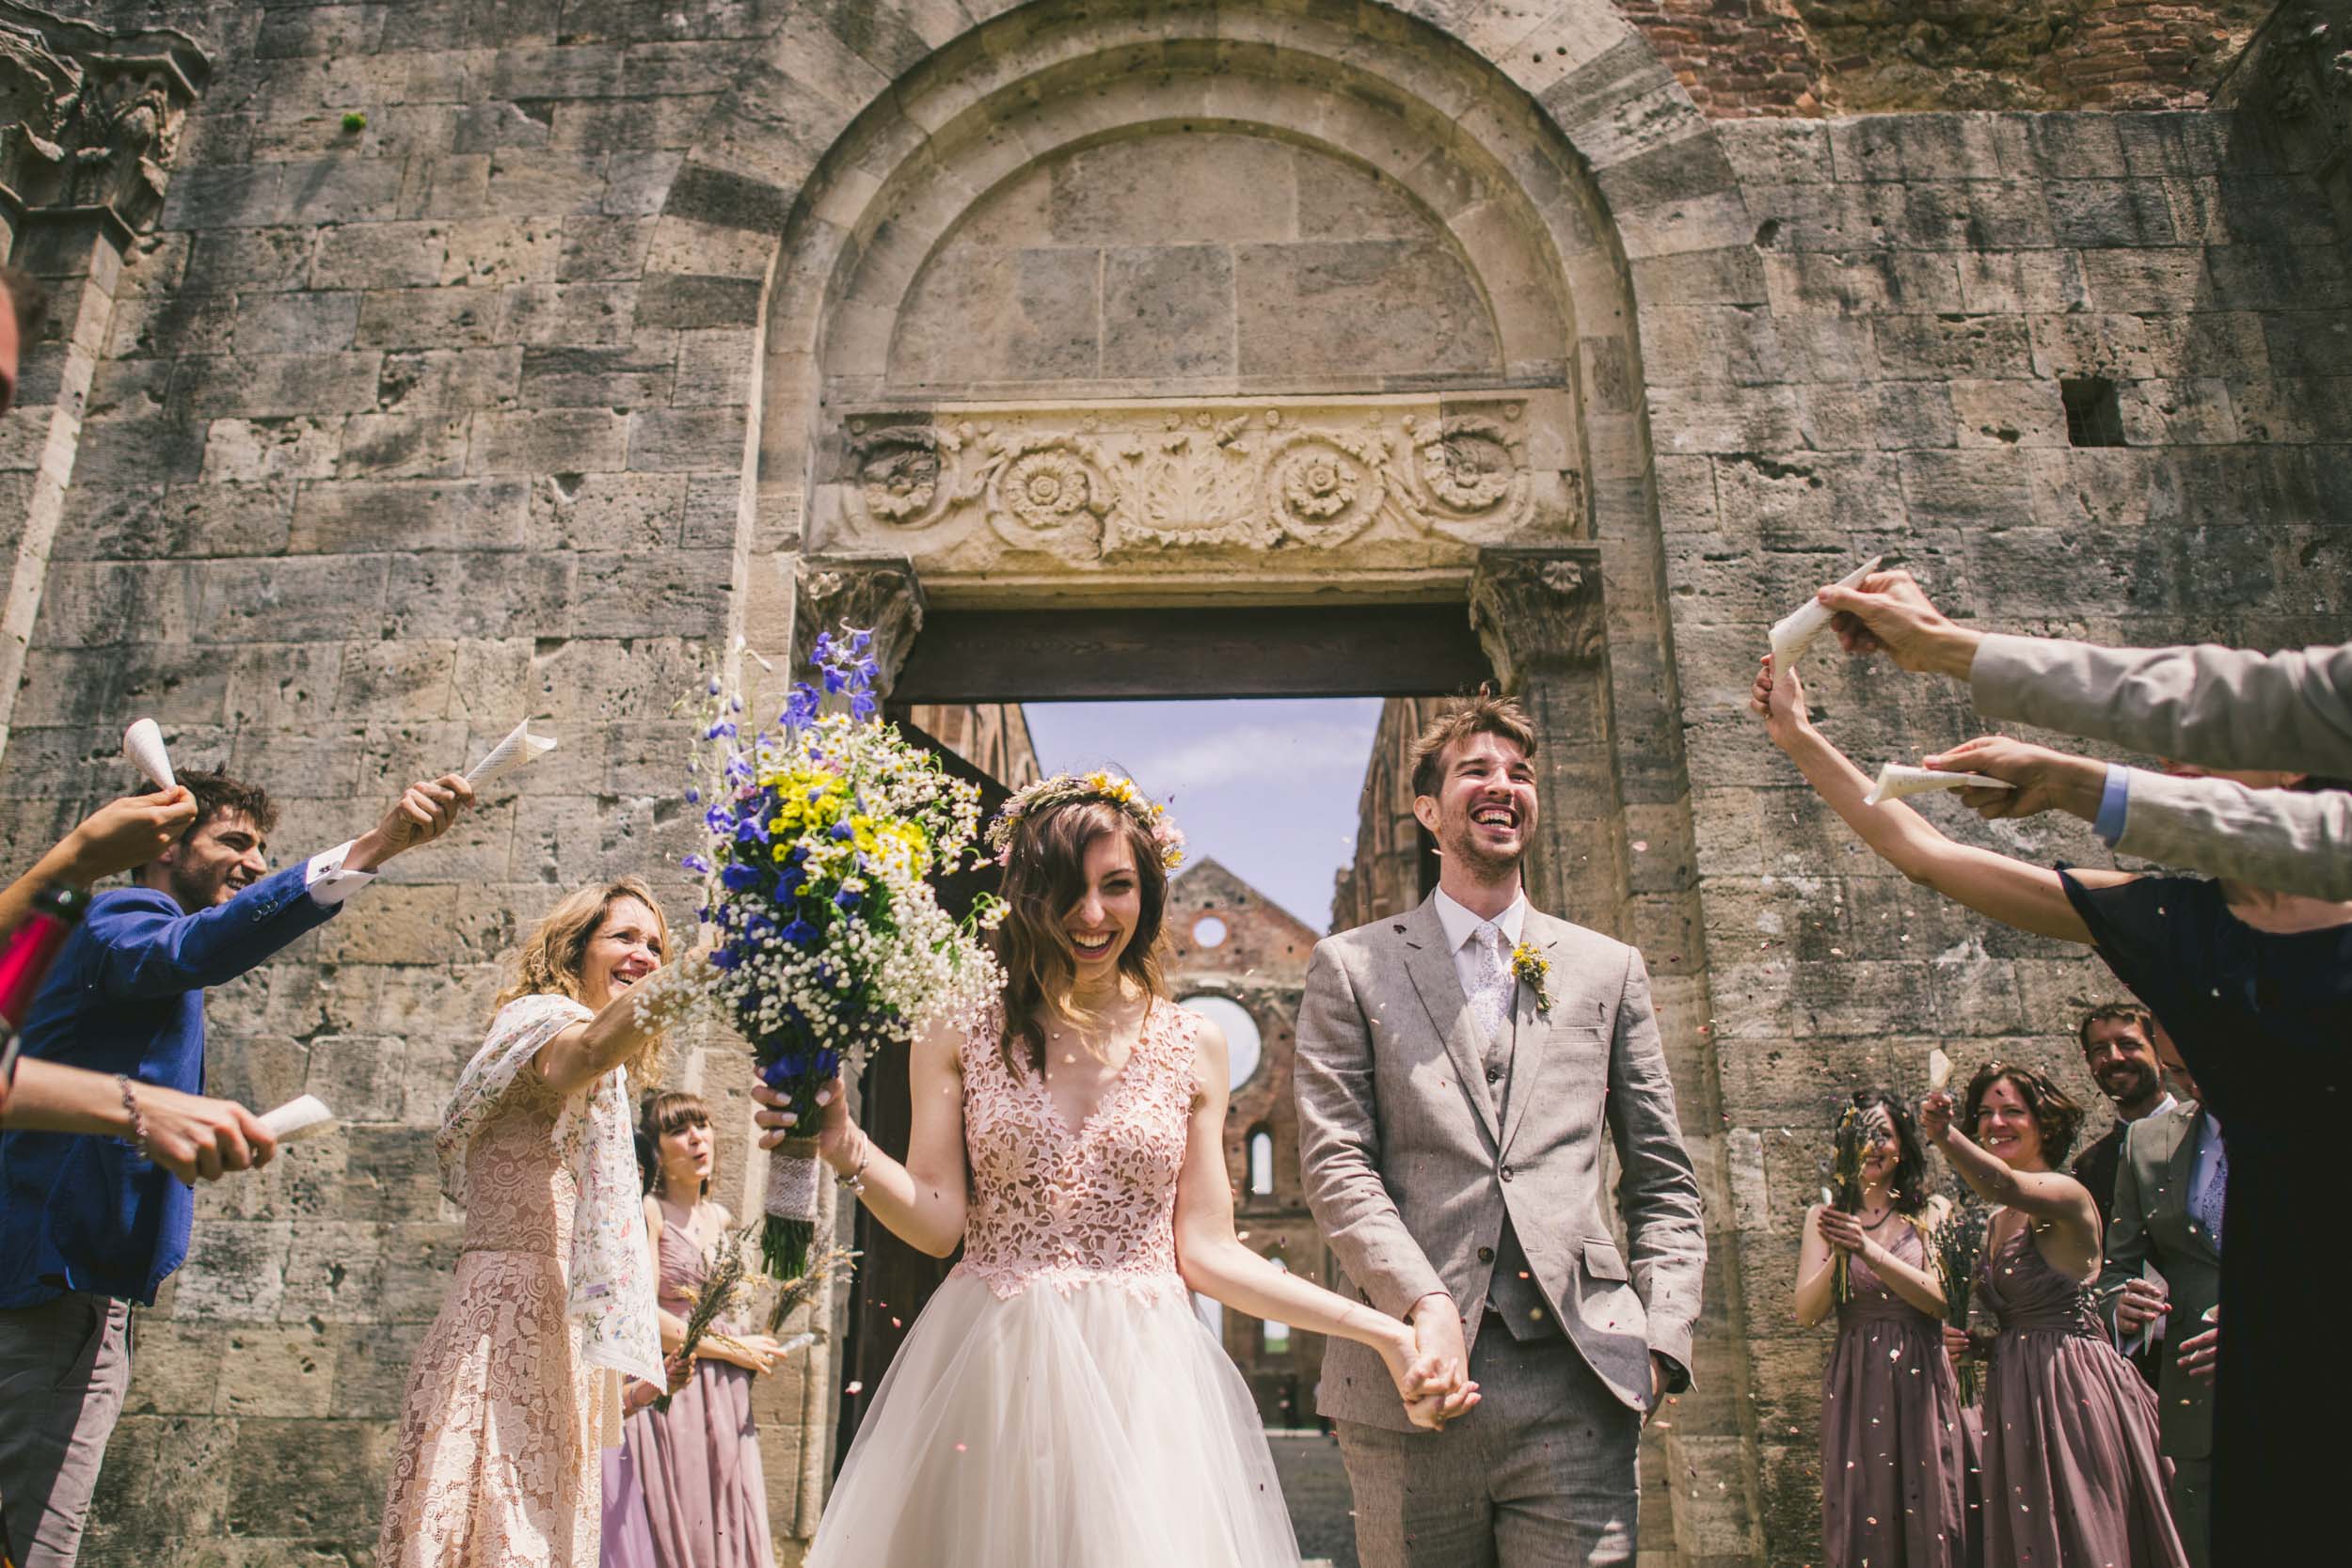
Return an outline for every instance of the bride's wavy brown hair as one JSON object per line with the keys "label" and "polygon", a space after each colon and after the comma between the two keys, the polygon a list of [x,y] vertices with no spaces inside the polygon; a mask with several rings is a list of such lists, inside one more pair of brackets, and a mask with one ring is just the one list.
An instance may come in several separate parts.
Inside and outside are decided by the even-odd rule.
{"label": "bride's wavy brown hair", "polygon": [[1085,859],[1091,846],[1104,834],[1122,834],[1132,855],[1140,896],[1139,919],[1119,958],[1119,970],[1156,1002],[1169,999],[1163,965],[1165,911],[1169,879],[1158,847],[1141,823],[1107,801],[1083,800],[1047,808],[1022,819],[1015,832],[999,890],[1009,911],[992,938],[994,951],[1007,974],[1000,1051],[1007,1065],[1017,1076],[1025,1067],[1044,1076],[1046,1014],[1068,1011],[1066,1001],[1075,972],[1075,958],[1062,921],[1087,891]]}
{"label": "bride's wavy brown hair", "polygon": [[[578,889],[566,895],[532,927],[514,953],[512,976],[493,1005],[493,1014],[526,995],[555,993],[580,1001],[586,946],[605,922],[613,904],[627,897],[642,903],[653,915],[660,962],[667,964],[673,957],[673,940],[662,907],[647,883],[633,876],[625,876],[604,883]],[[657,1032],[624,1064],[631,1083],[643,1088],[660,1082],[665,1036]]]}

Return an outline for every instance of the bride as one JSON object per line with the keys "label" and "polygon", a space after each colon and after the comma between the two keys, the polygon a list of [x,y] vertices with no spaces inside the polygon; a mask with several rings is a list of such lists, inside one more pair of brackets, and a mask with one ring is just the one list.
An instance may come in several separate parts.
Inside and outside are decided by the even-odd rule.
{"label": "bride", "polygon": [[[1013,797],[991,832],[1005,852],[1002,892],[1010,911],[994,940],[1009,980],[987,1016],[918,1037],[912,1053],[913,1128],[905,1164],[881,1152],[849,1117],[838,1083],[826,1097],[818,1153],[891,1231],[931,1255],[965,1254],[920,1315],[877,1393],[818,1528],[810,1568],[979,1568],[1296,1565],[1299,1559],[1276,1474],[1244,1381],[1188,1305],[1188,1289],[1247,1314],[1375,1348],[1417,1424],[1436,1426],[1477,1398],[1472,1385],[1441,1401],[1447,1369],[1419,1354],[1407,1325],[1288,1274],[1237,1240],[1222,1140],[1228,1090],[1227,1043],[1215,1023],[1173,1006],[1161,974],[1161,926],[1176,838],[1163,815],[1125,780],[1057,775]],[[771,1109],[757,1117],[769,1129],[786,1126],[791,1114]]]}

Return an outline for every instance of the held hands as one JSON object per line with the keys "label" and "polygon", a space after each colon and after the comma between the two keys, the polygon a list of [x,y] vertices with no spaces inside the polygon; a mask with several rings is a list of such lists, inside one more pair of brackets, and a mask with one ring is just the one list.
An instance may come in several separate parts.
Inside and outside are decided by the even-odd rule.
{"label": "held hands", "polygon": [[1408,1418],[1417,1427],[1438,1431],[1479,1402],[1478,1386],[1467,1379],[1467,1349],[1459,1311],[1450,1295],[1435,1291],[1413,1306],[1408,1327],[1380,1350],[1406,1404]]}
{"label": "held hands", "polygon": [[1875,1247],[1856,1216],[1825,1205],[1820,1212],[1819,1224],[1823,1238],[1833,1248],[1864,1257],[1867,1262]]}
{"label": "held hands", "polygon": [[228,1173],[258,1168],[273,1159],[278,1141],[248,1109],[232,1101],[185,1094],[160,1086],[142,1084],[135,1087],[136,1102],[146,1123],[149,1158],[184,1182],[217,1180]]}
{"label": "held hands", "polygon": [[1785,673],[1775,673],[1773,657],[1768,654],[1762,657],[1760,671],[1753,686],[1749,705],[1751,711],[1763,718],[1769,738],[1785,749],[1809,726],[1809,717],[1801,683],[1794,668]]}
{"label": "held hands", "polygon": [[2134,1277],[2127,1281],[2116,1304],[2115,1320],[2119,1333],[2126,1335],[2137,1334],[2169,1310],[2169,1295],[2165,1288],[2144,1277]]}
{"label": "held hands", "polygon": [[1923,758],[1925,766],[1938,770],[1979,773],[2016,785],[2013,789],[1965,788],[1960,791],[1961,802],[1988,819],[2026,816],[2055,808],[2087,819],[2096,819],[2107,772],[2101,763],[1997,735],[1974,738],[1947,752]]}
{"label": "held hands", "polygon": [[195,822],[198,807],[194,795],[183,785],[162,793],[126,797],[103,805],[71,831],[63,846],[71,862],[70,879],[86,885],[150,862],[172,845]]}
{"label": "held hands", "polygon": [[1834,584],[1818,591],[1817,601],[1836,613],[1831,624],[1845,650],[1851,654],[1888,653],[1899,667],[1911,673],[1938,673],[1965,680],[1981,634],[1956,626],[1936,609],[1909,571],[1897,569],[1870,574],[1852,589]]}
{"label": "held hands", "polygon": [[356,841],[343,864],[349,870],[370,870],[396,855],[442,836],[455,822],[459,814],[475,800],[472,786],[461,776],[451,772],[437,780],[413,783],[387,812],[377,825]]}

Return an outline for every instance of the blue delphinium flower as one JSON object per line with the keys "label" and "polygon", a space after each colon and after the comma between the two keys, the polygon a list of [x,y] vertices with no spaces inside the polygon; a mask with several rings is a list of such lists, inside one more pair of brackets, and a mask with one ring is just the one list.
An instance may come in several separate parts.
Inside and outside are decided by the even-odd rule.
{"label": "blue delphinium flower", "polygon": [[780,934],[783,940],[796,946],[805,947],[811,944],[818,939],[819,932],[818,927],[804,919],[795,916],[783,929]]}
{"label": "blue delphinium flower", "polygon": [[728,864],[721,871],[722,883],[730,891],[741,892],[757,885],[760,879],[760,872],[756,866],[738,863]]}
{"label": "blue delphinium flower", "polygon": [[707,858],[699,854],[691,853],[681,858],[681,865],[689,871],[698,875],[707,875],[711,868],[710,863]]}

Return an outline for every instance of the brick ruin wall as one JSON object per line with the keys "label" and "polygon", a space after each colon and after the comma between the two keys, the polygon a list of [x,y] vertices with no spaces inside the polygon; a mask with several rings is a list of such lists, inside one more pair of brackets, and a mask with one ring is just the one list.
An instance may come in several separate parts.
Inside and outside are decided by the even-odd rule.
{"label": "brick ruin wall", "polygon": [[[738,230],[663,218],[720,87],[782,60],[863,85],[913,71],[937,39],[852,7],[418,2],[389,7],[166,6],[217,67],[177,151],[168,207],[119,269],[57,277],[66,320],[100,337],[37,349],[0,459],[16,497],[45,462],[37,424],[81,392],[56,367],[86,356],[87,401],[0,774],[0,847],[18,865],[111,788],[121,715],[155,713],[185,759],[247,769],[288,797],[285,850],[336,842],[399,781],[473,751],[528,708],[563,730],[563,752],[311,940],[211,1000],[215,1088],[266,1103],[311,1087],[347,1113],[351,1129],[202,1196],[194,1255],[141,1331],[136,1386],[106,1464],[89,1563],[263,1568],[369,1552],[408,1350],[438,1307],[459,1228],[436,1194],[430,1128],[484,1018],[501,954],[564,885],[661,863],[684,847],[672,704],[722,632],[753,506],[740,471],[755,384],[757,249]],[[1692,842],[1667,831],[1675,802],[1629,806],[1634,895],[1698,916],[1638,933],[1676,998],[1710,996],[1711,1017],[1667,1021],[1708,1040],[1717,1082],[1689,1086],[1732,1195],[1709,1314],[1738,1337],[1647,1453],[1645,1481],[1673,1499],[1645,1544],[1680,1564],[1807,1561],[1815,1522],[1812,1407],[1823,1341],[1789,1324],[1787,1278],[1830,1103],[1847,1084],[1909,1069],[1929,1045],[2068,1062],[2068,1017],[2106,984],[2080,953],[2002,932],[1935,903],[1854,849],[1740,709],[1763,628],[1839,562],[1899,548],[1952,607],[1994,625],[2132,640],[2323,641],[2352,633],[2352,275],[2325,180],[2343,178],[2267,98],[2221,112],[1921,112],[1809,120],[1714,95],[1730,69],[1688,77],[1714,127],[1619,166],[1641,345],[1611,384],[1646,423],[1643,472],[1610,481],[1655,493],[1672,663],[1619,662],[1620,687],[1678,716]],[[1824,658],[1814,682],[1824,727],[1865,762],[1915,754],[1973,732],[1956,692]],[[2101,860],[2088,834],[2041,824],[1994,829],[1940,810],[1950,831],[2032,859]],[[767,1462],[787,1529],[803,1436],[788,1375],[766,1393]],[[1578,66],[1568,87],[1637,105],[1673,87],[1615,54]],[[2077,445],[2061,397],[2067,382],[2105,387],[2116,445]],[[1666,1441],[1714,1433],[1754,1469],[1669,1474]],[[820,149],[850,111],[776,96]],[[689,1079],[728,1086],[720,1063],[689,1061]]]}

